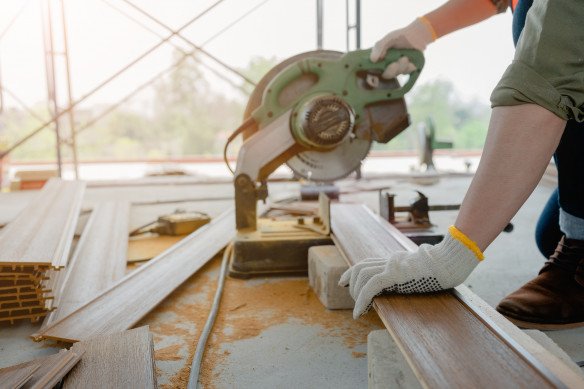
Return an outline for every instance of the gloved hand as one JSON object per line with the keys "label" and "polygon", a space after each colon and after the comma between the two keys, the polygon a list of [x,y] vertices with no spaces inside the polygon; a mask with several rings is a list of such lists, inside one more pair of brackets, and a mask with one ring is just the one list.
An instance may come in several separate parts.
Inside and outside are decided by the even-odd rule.
{"label": "gloved hand", "polygon": [[370,309],[373,298],[383,293],[397,293],[404,294],[432,292],[452,288],[461,284],[483,258],[483,254],[474,242],[453,226],[451,226],[448,233],[442,242],[434,246],[425,244],[420,246],[416,252],[396,252],[387,259],[375,258],[368,258],[349,268],[341,277],[339,286],[349,286],[351,295],[355,301],[353,316],[356,319]]}
{"label": "gloved hand", "polygon": [[[435,33],[428,21],[422,17],[415,20],[407,26],[389,33],[375,44],[371,52],[370,59],[374,63],[384,58],[388,50],[392,48],[401,49],[415,49],[423,52],[427,46],[436,39]],[[382,75],[383,78],[390,79],[395,77],[400,74],[408,74],[416,70],[415,65],[409,61],[408,57],[402,57],[398,61],[388,65]]]}

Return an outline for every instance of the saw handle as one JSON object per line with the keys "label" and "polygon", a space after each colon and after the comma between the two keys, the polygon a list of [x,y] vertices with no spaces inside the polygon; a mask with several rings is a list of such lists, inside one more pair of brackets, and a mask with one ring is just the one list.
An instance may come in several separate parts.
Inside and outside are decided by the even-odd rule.
{"label": "saw handle", "polygon": [[[363,70],[378,70],[383,72],[387,66],[405,56],[416,66],[416,70],[410,73],[408,81],[403,85],[398,88],[391,90],[366,90],[362,88],[356,88],[355,93],[358,93],[358,99],[362,101],[374,102],[391,99],[401,98],[408,92],[409,92],[417,80],[424,65],[425,61],[422,52],[412,49],[392,49],[388,50],[386,55],[381,61],[374,63],[370,61],[371,48],[364,50],[359,50],[348,53],[344,57],[351,57],[352,62],[354,60],[357,65],[362,64]],[[352,82],[356,85],[356,72],[352,72]]]}
{"label": "saw handle", "polygon": [[[411,49],[390,49],[383,60],[376,63],[369,61],[371,49],[348,52],[337,60],[326,60],[315,58],[306,58],[290,65],[268,84],[263,96],[262,103],[251,115],[258,123],[266,123],[271,121],[298,102],[300,98],[285,107],[280,105],[279,96],[286,87],[304,74],[315,74],[319,79],[304,96],[311,93],[333,93],[340,96],[352,105],[358,115],[362,113],[363,107],[368,104],[386,100],[401,98],[410,90],[416,81],[424,64],[423,54],[419,51]],[[357,71],[382,71],[390,64],[396,61],[403,56],[407,56],[417,69],[409,75],[409,79],[406,84],[395,89],[365,89],[358,84]]]}

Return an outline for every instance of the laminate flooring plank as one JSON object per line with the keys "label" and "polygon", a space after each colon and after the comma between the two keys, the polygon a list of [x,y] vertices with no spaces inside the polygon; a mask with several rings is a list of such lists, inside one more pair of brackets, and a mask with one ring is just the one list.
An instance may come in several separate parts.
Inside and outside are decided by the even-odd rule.
{"label": "laminate flooring plank", "polygon": [[[448,388],[492,387],[496,388],[527,387],[549,388],[554,387],[571,387],[573,382],[557,370],[550,372],[549,366],[542,367],[534,362],[528,350],[513,347],[504,338],[506,334],[485,324],[480,312],[474,311],[464,304],[450,290],[440,293],[405,295],[387,295],[374,298],[374,307],[420,381],[426,387]],[[362,205],[348,204],[333,204],[331,223],[335,241],[350,264],[354,264],[368,257],[386,257],[397,250],[414,250],[416,246],[392,226]],[[506,319],[495,313],[501,321]],[[475,296],[475,301],[481,300]]]}
{"label": "laminate flooring plank", "polygon": [[35,371],[41,367],[39,363],[26,364],[22,364],[0,369],[0,383],[2,388],[11,389],[18,389],[22,387],[29,380],[30,380]]}
{"label": "laminate flooring plank", "polygon": [[[33,369],[32,373],[21,387],[24,389],[51,389],[62,379],[81,358],[82,352],[63,349],[58,353],[48,356],[39,358],[10,367],[9,369],[22,370]],[[0,387],[5,388],[4,383],[0,376]]]}
{"label": "laminate flooring plank", "polygon": [[232,209],[225,212],[152,260],[126,276],[104,292],[66,317],[31,336],[36,340],[51,339],[72,342],[88,339],[95,336],[119,332],[130,328],[219,252],[234,238],[235,230],[234,213]]}
{"label": "laminate flooring plank", "polygon": [[128,202],[106,202],[99,204],[95,207],[83,232],[68,266],[61,285],[56,285],[54,305],[56,310],[47,315],[42,328],[46,328],[50,324],[65,317],[98,295],[124,276],[128,249],[129,210],[130,206]]}
{"label": "laminate flooring plank", "polygon": [[28,265],[32,264],[50,266],[57,268],[63,267],[67,261],[75,227],[79,214],[86,183],[79,181],[64,181],[57,179],[50,179],[32,202],[19,214],[17,218],[6,226],[0,236],[0,263],[4,265]]}
{"label": "laminate flooring plank", "polygon": [[76,352],[84,352],[82,359],[64,379],[63,389],[73,389],[132,388],[141,389],[156,388],[156,380],[153,351],[153,341],[147,325],[139,328],[98,337],[74,344],[72,350]]}

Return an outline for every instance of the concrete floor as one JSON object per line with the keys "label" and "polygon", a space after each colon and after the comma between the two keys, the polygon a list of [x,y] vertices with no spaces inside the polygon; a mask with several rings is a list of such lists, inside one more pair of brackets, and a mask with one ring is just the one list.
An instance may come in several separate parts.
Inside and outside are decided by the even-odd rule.
{"label": "concrete floor", "polygon": [[[367,387],[366,337],[369,332],[383,327],[375,314],[369,314],[365,320],[353,321],[349,311],[327,311],[320,304],[308,286],[306,278],[273,278],[242,281],[228,278],[220,312],[202,367],[202,382],[204,387],[319,387],[344,388]],[[138,324],[148,324],[154,334],[158,380],[162,387],[185,387],[188,369],[196,340],[205,320],[214,292],[219,262],[217,258],[192,277]],[[491,305],[496,305],[500,299],[536,275],[544,260],[537,250],[533,237],[533,230],[540,210],[552,189],[540,185],[513,221],[516,229],[510,234],[502,234],[486,252],[486,258],[465,283]],[[161,187],[117,188],[89,188],[86,197],[87,206],[104,199],[113,197],[138,202],[231,195],[231,185],[181,186],[166,185]],[[38,327],[27,322],[12,326],[0,325],[0,368],[56,351],[50,345],[33,342],[26,337]],[[460,202],[470,181],[469,177],[443,178],[437,185],[419,185],[409,180],[379,180],[359,184],[375,186],[388,185],[403,195],[399,201],[405,202],[413,196],[410,190],[419,189],[429,196],[431,203],[438,204]],[[163,212],[171,212],[178,207],[205,211],[214,216],[231,203],[228,199],[214,202],[133,206],[131,218],[132,227],[140,225]],[[576,361],[584,361],[584,328],[546,333]],[[1,194],[0,207],[0,220],[9,221],[31,198],[30,194]],[[346,200],[365,202],[377,211],[377,192],[363,192],[344,196]],[[442,230],[453,223],[457,212],[434,213],[433,220]],[[281,196],[296,191],[296,184],[279,184],[270,188],[271,194]]]}

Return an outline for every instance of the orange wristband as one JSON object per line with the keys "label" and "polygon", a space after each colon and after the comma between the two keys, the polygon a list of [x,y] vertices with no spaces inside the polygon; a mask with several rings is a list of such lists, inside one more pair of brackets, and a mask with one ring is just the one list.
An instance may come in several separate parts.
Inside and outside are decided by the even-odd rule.
{"label": "orange wristband", "polygon": [[475,254],[475,255],[480,262],[484,259],[484,255],[480,249],[475,242],[466,236],[466,235],[453,225],[449,227],[449,232],[453,238],[459,241]]}

